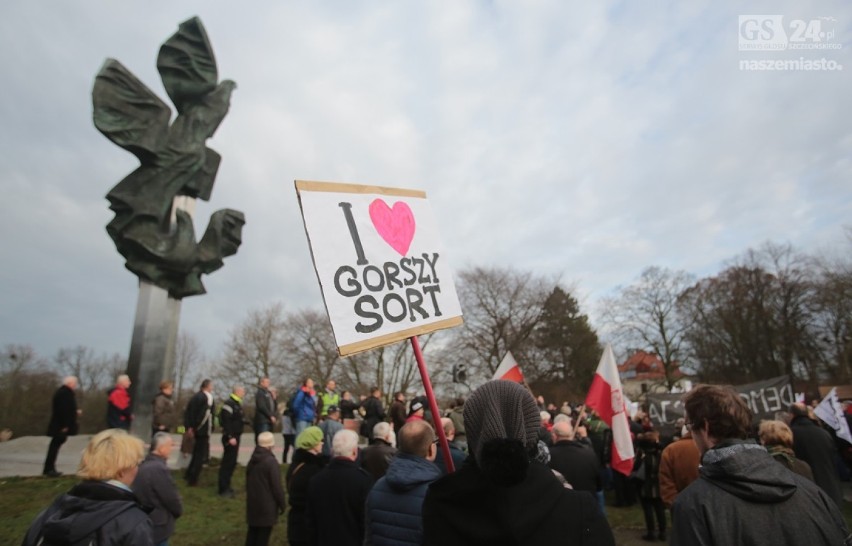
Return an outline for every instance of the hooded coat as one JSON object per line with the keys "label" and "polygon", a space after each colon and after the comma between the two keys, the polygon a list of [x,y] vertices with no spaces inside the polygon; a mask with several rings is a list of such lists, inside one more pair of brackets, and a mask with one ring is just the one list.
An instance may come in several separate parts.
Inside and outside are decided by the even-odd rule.
{"label": "hooded coat", "polygon": [[41,539],[58,544],[77,542],[96,532],[99,540],[98,544],[105,546],[119,545],[134,546],[148,546],[154,544],[152,524],[146,511],[141,507],[136,496],[130,491],[99,481],[83,481],[55,500],[53,504],[39,515],[31,525],[23,542],[23,546],[35,546]]}
{"label": "hooded coat", "polygon": [[670,545],[696,546],[717,545],[760,546],[770,544],[806,544],[810,546],[837,544],[844,544],[849,531],[835,503],[818,486],[775,462],[764,448],[754,443],[739,441],[728,441],[716,445],[704,454],[698,479],[678,495],[673,505],[673,534]]}
{"label": "hooded coat", "polygon": [[614,538],[594,496],[587,492],[567,489],[558,481],[549,468],[539,462],[531,462],[522,481],[508,486],[495,483],[470,459],[461,469],[432,483],[423,505],[424,544],[439,546],[506,546],[554,544],[589,545],[614,545]]}
{"label": "hooded coat", "polygon": [[367,497],[367,522],[365,543],[377,546],[410,545],[418,546],[422,544],[423,530],[421,513],[423,501],[430,483],[438,479],[443,474],[435,464],[422,457],[400,452],[391,463],[385,475],[374,486]]}

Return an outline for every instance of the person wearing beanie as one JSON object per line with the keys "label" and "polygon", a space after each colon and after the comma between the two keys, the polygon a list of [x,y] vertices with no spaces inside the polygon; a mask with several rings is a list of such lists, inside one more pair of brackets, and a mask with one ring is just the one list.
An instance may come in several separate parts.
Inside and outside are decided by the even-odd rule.
{"label": "person wearing beanie", "polygon": [[420,420],[420,421],[424,420],[425,408],[424,404],[418,400],[414,400],[411,405],[408,416],[406,420],[406,424],[413,421]]}
{"label": "person wearing beanie", "polygon": [[465,403],[463,414],[471,458],[463,467],[431,484],[423,504],[424,544],[441,546],[491,544],[533,545],[555,543],[614,546],[612,531],[592,494],[565,488],[544,463],[538,462],[538,430],[541,422],[537,403],[527,389],[513,381],[492,380],[479,387]]}
{"label": "person wearing beanie", "polygon": [[285,495],[281,482],[280,468],[277,459],[272,451],[275,444],[274,435],[269,430],[258,434],[257,445],[246,468],[246,509],[248,528],[245,546],[266,546],[269,542],[273,526],[277,523],[277,517],[285,511]]}
{"label": "person wearing beanie", "polygon": [[334,435],[340,430],[344,428],[340,420],[340,416],[341,412],[339,406],[332,405],[323,410],[328,410],[323,421],[318,425],[323,433],[323,449],[322,453],[325,458],[331,458],[331,448]]}
{"label": "person wearing beanie", "polygon": [[323,433],[319,427],[313,426],[307,428],[295,438],[296,449],[285,477],[285,482],[289,499],[290,509],[287,522],[287,533],[288,541],[291,546],[300,546],[309,544],[309,539],[306,518],[308,487],[310,480],[326,465],[326,459],[322,456],[323,446]]}

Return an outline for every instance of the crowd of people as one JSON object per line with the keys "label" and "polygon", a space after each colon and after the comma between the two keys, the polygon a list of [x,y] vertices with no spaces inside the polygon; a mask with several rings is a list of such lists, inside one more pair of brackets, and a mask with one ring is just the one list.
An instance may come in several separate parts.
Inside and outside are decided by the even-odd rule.
{"label": "crowd of people", "polygon": [[[244,427],[254,429],[255,446],[246,469],[246,545],[266,545],[281,514],[287,512],[287,538],[290,545],[542,544],[554,541],[581,544],[615,544],[606,516],[605,490],[612,489],[616,507],[641,503],[647,529],[641,539],[676,544],[851,544],[852,538],[839,509],[842,501],[836,442],[804,404],[793,404],[786,419],[764,421],[754,429],[750,410],[733,388],[701,385],[684,396],[685,415],[674,436],[664,437],[641,410],[629,421],[636,456],[630,476],[610,470],[612,431],[595,413],[581,406],[548,404],[514,381],[489,381],[466,399],[458,398],[434,421],[426,397],[395,393],[386,412],[378,388],[355,400],[331,379],[319,393],[308,377],[284,399],[265,377],[260,379],[254,398],[254,420],[247,419],[244,409],[245,386],[237,385],[217,408],[211,380],[204,380],[183,413],[183,450],[192,455],[183,477],[188,486],[196,486],[209,453],[210,435],[220,429],[223,454],[218,470],[218,495],[235,498],[231,484]],[[170,382],[164,381],[152,405],[150,452],[143,458],[141,441],[125,432],[131,421],[127,376],[120,376],[109,398],[107,416],[111,428],[93,437],[77,472],[83,481],[45,510],[33,523],[23,544],[38,544],[61,532],[83,538],[94,533],[114,544],[167,544],[184,507],[167,464],[177,423]],[[56,454],[67,436],[75,433],[74,378],[68,377],[55,395],[49,433],[52,437],[43,472],[54,477]],[[454,472],[450,472],[433,425],[436,421],[446,436]],[[284,450],[280,462],[274,453],[276,429],[282,431]]]}

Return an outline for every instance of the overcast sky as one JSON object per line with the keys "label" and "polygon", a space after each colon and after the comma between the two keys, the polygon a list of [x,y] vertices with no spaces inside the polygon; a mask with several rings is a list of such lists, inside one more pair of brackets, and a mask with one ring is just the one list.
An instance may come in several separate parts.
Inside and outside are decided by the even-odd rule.
{"label": "overcast sky", "polygon": [[[645,2],[491,1],[144,2],[8,0],[0,3],[0,67],[2,74],[0,141],[0,287],[0,343],[27,343],[48,359],[60,348],[84,344],[97,352],[128,353],[136,306],[137,278],[126,269],[104,227],[113,217],[104,195],[139,162],[109,141],[92,126],[90,94],[95,75],[106,58],[116,58],[168,103],[155,66],[158,48],[189,16],[200,15],[214,48],[221,77],[237,81],[230,111],[209,145],[224,157],[209,203],[199,203],[195,231],[202,232],[212,211],[230,207],[246,213],[242,247],[219,271],[203,278],[209,294],[184,299],[180,327],[200,339],[209,357],[218,354],[230,328],[252,311],[280,300],[287,310],[323,306],[292,182],[297,179],[361,183],[426,190],[440,227],[445,254],[456,270],[469,266],[507,266],[558,277],[576,290],[586,312],[593,313],[596,301],[655,265],[712,276],[731,258],[770,239],[810,252],[844,245],[843,226],[852,224],[852,3],[845,1],[671,2],[667,8]],[[741,60],[821,60],[845,70],[745,71]],[[842,49],[757,52],[738,49],[769,43],[768,27],[785,33],[793,44],[840,43]],[[783,14],[782,20],[761,17],[740,27],[742,14]]]}

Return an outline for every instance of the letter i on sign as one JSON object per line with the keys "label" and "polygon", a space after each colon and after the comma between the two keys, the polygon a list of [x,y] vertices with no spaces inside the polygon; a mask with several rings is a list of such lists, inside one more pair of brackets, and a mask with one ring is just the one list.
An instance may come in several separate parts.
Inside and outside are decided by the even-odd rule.
{"label": "letter i on sign", "polygon": [[368,263],[368,261],[365,256],[359,234],[351,211],[352,205],[348,202],[340,202],[339,205],[343,210],[347,224],[355,249],[357,256],[357,265],[364,265]]}

